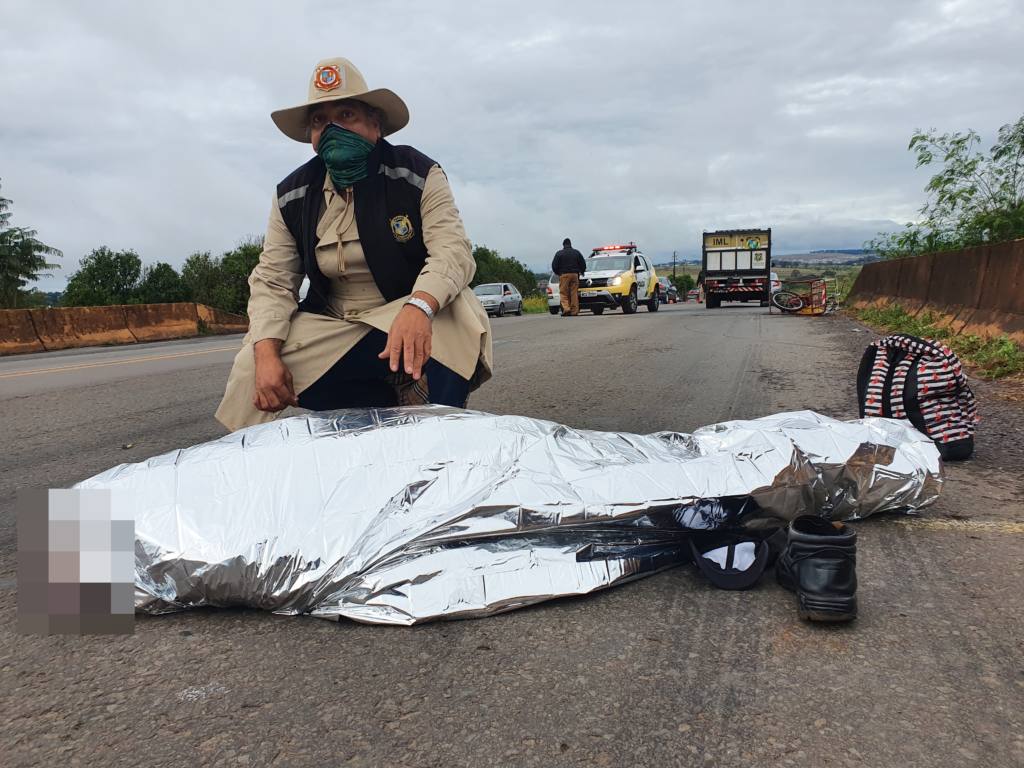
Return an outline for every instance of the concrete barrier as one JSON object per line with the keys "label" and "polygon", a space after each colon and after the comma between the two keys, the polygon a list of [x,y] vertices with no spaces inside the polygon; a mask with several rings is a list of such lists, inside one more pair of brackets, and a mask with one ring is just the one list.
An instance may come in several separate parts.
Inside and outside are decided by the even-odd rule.
{"label": "concrete barrier", "polygon": [[985,279],[981,287],[980,298],[975,307],[981,309],[1009,313],[1024,314],[1024,239],[1007,244],[1008,248],[997,251],[994,247],[989,254],[985,268]]}
{"label": "concrete barrier", "polygon": [[128,328],[138,341],[143,342],[189,337],[199,335],[198,316],[195,303],[169,303],[165,304],[144,304],[123,306]]}
{"label": "concrete barrier", "polygon": [[1005,334],[1019,344],[1024,345],[1024,314],[1004,312],[998,310],[976,309],[970,311],[964,320],[960,333],[976,335],[985,338],[989,338]]}
{"label": "concrete barrier", "polygon": [[118,306],[100,307],[78,307],[35,309],[29,310],[39,338],[45,350],[51,350],[111,344],[133,343],[137,340],[127,328],[123,309]]}
{"label": "concrete barrier", "polygon": [[215,334],[230,333],[245,333],[248,329],[248,318],[243,315],[239,315],[212,308],[202,304],[197,304],[196,307],[199,320],[205,325],[207,330]]}
{"label": "concrete barrier", "polygon": [[899,261],[883,261],[865,265],[861,270],[851,289],[850,296],[865,295],[882,295],[887,294],[895,296],[899,280]]}
{"label": "concrete barrier", "polygon": [[126,325],[123,308],[119,306],[102,306],[98,307],[75,307],[65,310],[71,314],[71,321],[77,342],[74,346],[94,346],[98,345],[132,343],[137,340]]}
{"label": "concrete barrier", "polygon": [[975,308],[979,306],[982,285],[988,258],[988,249],[972,249],[971,253],[959,251],[937,253],[933,255],[934,266],[928,290],[929,302],[938,307],[954,307],[959,306]]}
{"label": "concrete barrier", "polygon": [[45,351],[42,343],[36,333],[29,309],[21,310],[0,310],[0,355]]}
{"label": "concrete barrier", "polygon": [[922,312],[927,312],[933,319],[933,324],[950,330],[954,335],[962,333],[965,327],[976,310],[966,307],[942,307],[930,304],[923,307]]}
{"label": "concrete barrier", "polygon": [[237,315],[194,303],[169,304],[125,305],[98,307],[77,307],[16,310],[0,310],[0,355],[4,355],[91,346],[142,342],[198,336],[201,331],[217,334],[246,333],[249,319],[242,315]]}
{"label": "concrete barrier", "polygon": [[914,311],[918,311],[929,301],[929,289],[934,263],[933,255],[927,254],[917,258],[900,260],[893,262],[899,266],[897,281],[897,288],[896,295],[902,299],[901,303]]}
{"label": "concrete barrier", "polygon": [[969,333],[988,338],[1005,334],[1024,345],[1024,239],[1009,242],[869,264],[863,267],[850,292],[849,305],[856,308],[897,303],[911,314],[933,313],[938,324],[947,326],[955,333]]}
{"label": "concrete barrier", "polygon": [[76,338],[69,313],[61,308],[30,309],[31,317],[38,336],[44,349],[51,350],[72,347]]}

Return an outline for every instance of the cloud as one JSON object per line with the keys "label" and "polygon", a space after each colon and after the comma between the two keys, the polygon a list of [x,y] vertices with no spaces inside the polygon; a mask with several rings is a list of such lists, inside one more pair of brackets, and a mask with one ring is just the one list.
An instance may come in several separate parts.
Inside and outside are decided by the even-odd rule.
{"label": "cloud", "polygon": [[946,0],[942,2],[920,4],[917,12],[911,17],[902,20],[893,27],[899,42],[907,46],[938,45],[963,41],[970,45],[987,36],[994,26],[1002,22],[1020,23],[1018,7],[1015,13],[1014,6],[1015,0]]}
{"label": "cloud", "polygon": [[978,129],[985,137],[1019,115],[1024,76],[1015,53],[1024,30],[1024,11],[1010,0],[892,3],[875,0],[839,6],[800,0],[771,5],[582,2],[493,4],[380,2],[360,4],[222,2],[62,4],[7,0],[0,36],[0,175],[3,195],[14,200],[15,223],[38,228],[42,240],[64,250],[63,269],[42,287],[60,289],[80,257],[99,245],[136,249],[146,261],[179,265],[195,250],[221,251],[264,227],[275,184],[309,156],[309,148],[283,137],[268,119],[270,110],[303,101],[310,70],[319,57],[348,55],[372,85],[391,87],[409,103],[413,120],[394,140],[414,145],[444,165],[473,240],[543,269],[565,235],[584,248],[607,241],[635,240],[655,257],[698,254],[702,229],[770,225],[778,251],[858,246],[882,229],[901,227],[920,207],[927,170],[916,170],[905,145],[915,128]]}

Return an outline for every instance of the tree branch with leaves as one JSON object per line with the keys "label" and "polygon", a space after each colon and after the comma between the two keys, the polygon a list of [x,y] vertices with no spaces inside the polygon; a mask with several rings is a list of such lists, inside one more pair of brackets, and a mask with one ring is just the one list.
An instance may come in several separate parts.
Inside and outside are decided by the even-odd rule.
{"label": "tree branch with leaves", "polygon": [[47,257],[58,257],[62,255],[60,251],[45,244],[38,240],[36,230],[29,228],[11,226],[11,200],[0,196],[0,307],[13,308],[32,303],[24,289],[31,282],[45,276],[50,276],[49,270],[59,268],[58,264],[49,261]]}
{"label": "tree branch with leaves", "polygon": [[987,153],[981,150],[981,137],[974,131],[939,134],[934,130],[914,132],[908,148],[915,154],[917,168],[940,163],[942,167],[929,181],[925,188],[928,198],[920,210],[923,218],[918,222],[908,223],[902,232],[883,234],[865,245],[885,258],[897,258],[935,251],[949,250],[1024,237],[1024,115],[1015,122],[1001,127],[993,145]]}

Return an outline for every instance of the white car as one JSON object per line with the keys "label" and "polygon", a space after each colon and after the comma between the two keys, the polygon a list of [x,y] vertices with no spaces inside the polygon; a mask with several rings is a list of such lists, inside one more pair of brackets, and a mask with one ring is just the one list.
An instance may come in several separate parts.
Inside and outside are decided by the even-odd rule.
{"label": "white car", "polygon": [[550,314],[555,315],[559,314],[561,310],[560,307],[559,276],[552,273],[550,277],[546,291],[548,307]]}
{"label": "white car", "polygon": [[501,317],[508,313],[523,315],[523,297],[515,286],[510,283],[488,283],[476,286],[473,290],[488,314]]}

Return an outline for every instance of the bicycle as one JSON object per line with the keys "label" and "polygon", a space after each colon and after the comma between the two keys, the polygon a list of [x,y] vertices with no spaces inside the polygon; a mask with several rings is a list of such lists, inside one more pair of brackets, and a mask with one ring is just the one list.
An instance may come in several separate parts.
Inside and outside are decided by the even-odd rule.
{"label": "bicycle", "polygon": [[805,304],[804,300],[800,295],[790,291],[777,291],[771,296],[771,301],[774,306],[784,312],[789,313],[793,313],[797,312],[803,308]]}
{"label": "bicycle", "polygon": [[787,281],[790,286],[806,286],[806,290],[781,290],[773,293],[770,300],[772,305],[784,313],[820,315],[833,313],[838,309],[839,303],[835,295],[838,291],[836,279],[830,278],[809,277],[802,280],[795,280]]}

